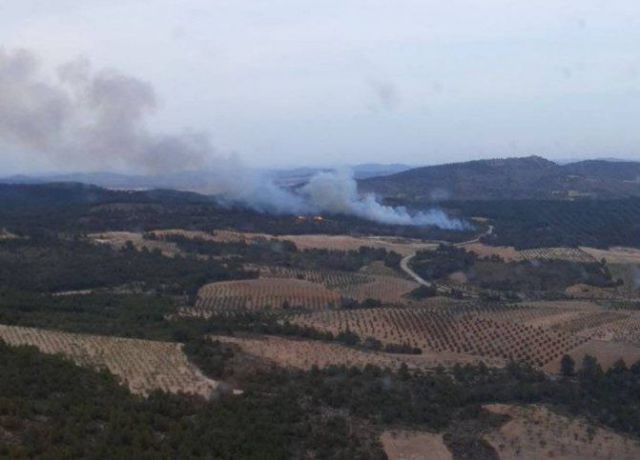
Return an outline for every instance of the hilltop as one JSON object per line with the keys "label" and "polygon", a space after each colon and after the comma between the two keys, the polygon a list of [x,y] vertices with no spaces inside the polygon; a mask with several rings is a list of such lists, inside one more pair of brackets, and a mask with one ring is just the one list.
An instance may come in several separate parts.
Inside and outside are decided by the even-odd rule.
{"label": "hilltop", "polygon": [[599,198],[603,199],[640,196],[640,162],[624,162],[601,160],[590,160],[561,165],[538,156],[518,158],[480,160],[416,168],[383,177],[370,178],[358,181],[361,192],[374,192],[384,197],[412,201],[518,199],[558,199]]}

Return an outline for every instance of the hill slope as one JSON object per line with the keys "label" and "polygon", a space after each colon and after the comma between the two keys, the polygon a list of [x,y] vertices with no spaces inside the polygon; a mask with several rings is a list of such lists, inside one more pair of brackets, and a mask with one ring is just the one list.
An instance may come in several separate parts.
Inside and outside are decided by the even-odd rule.
{"label": "hill slope", "polygon": [[417,168],[387,176],[366,179],[359,182],[360,190],[364,192],[374,192],[384,197],[412,201],[437,201],[447,199],[466,200],[515,199],[571,199],[580,197],[613,198],[632,196],[640,196],[640,163],[632,162],[615,162],[599,160],[587,161],[560,165],[537,156],[530,157],[472,161],[468,162]]}

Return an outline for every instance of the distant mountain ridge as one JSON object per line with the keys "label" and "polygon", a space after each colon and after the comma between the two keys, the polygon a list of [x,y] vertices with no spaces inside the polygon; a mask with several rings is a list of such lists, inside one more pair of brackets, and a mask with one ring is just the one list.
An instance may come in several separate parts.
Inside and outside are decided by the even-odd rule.
{"label": "distant mountain ridge", "polygon": [[[17,175],[6,177],[0,177],[0,183],[19,184],[71,183],[80,183],[118,190],[147,190],[161,188],[165,189],[188,190],[205,193],[210,189],[211,182],[214,175],[211,171],[204,170],[202,171],[188,171],[155,175],[145,175],[125,174],[106,172],[80,173],[36,175]],[[305,167],[301,168],[261,171],[266,175],[272,178],[276,184],[285,187],[295,186],[306,183],[314,174],[324,171],[330,171],[335,168],[319,168]],[[387,175],[411,169],[411,166],[400,164],[383,164],[372,163],[368,164],[360,164],[349,167],[356,179],[362,179]]]}
{"label": "distant mountain ridge", "polygon": [[469,200],[513,199],[540,199],[617,198],[640,195],[640,162],[622,161],[588,160],[561,165],[538,156],[482,160],[421,167],[382,177],[367,178],[358,182],[361,192],[373,192],[385,198],[410,201]]}

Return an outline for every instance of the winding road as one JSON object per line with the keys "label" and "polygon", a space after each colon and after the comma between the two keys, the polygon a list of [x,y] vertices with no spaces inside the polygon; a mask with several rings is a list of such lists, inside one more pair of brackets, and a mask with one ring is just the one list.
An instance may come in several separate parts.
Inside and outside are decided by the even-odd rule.
{"label": "winding road", "polygon": [[[416,256],[416,252],[415,252],[403,258],[400,263],[400,266],[403,271],[420,285],[428,287],[433,287],[433,283],[429,282],[425,280],[412,270],[410,266],[410,261]],[[455,244],[456,247],[462,247],[462,246],[475,243],[480,242],[481,238],[492,234],[494,229],[494,225],[489,225],[489,227],[486,231],[479,235],[474,239]],[[438,289],[440,289],[444,291],[443,287]]]}

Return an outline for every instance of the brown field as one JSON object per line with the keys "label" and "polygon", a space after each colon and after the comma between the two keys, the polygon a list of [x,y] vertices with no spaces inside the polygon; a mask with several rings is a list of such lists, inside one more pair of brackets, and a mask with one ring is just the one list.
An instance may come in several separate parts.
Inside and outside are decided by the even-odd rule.
{"label": "brown field", "polygon": [[425,352],[420,355],[398,354],[360,350],[334,343],[310,340],[293,339],[271,336],[251,337],[209,336],[213,340],[218,340],[223,343],[234,344],[238,346],[246,353],[274,363],[284,367],[290,367],[308,370],[314,365],[323,368],[334,365],[339,365],[363,367],[368,364],[376,365],[382,368],[398,369],[403,363],[410,369],[430,370],[439,366],[450,367],[456,364],[473,364],[482,361],[486,364],[496,367],[504,366],[505,362],[501,360],[488,360],[468,355],[453,353],[433,353]]}
{"label": "brown field", "polygon": [[102,233],[90,234],[89,236],[95,243],[102,244],[106,244],[118,250],[123,248],[130,241],[136,249],[140,250],[144,247],[150,251],[157,249],[160,250],[162,254],[169,257],[173,257],[181,252],[174,243],[158,240],[145,240],[142,233],[128,232],[106,232]]}
{"label": "brown field", "polygon": [[385,452],[389,460],[451,460],[454,458],[444,442],[442,434],[413,431],[404,431],[394,430],[384,432],[381,437],[381,441]]}
{"label": "brown field", "polygon": [[640,458],[640,445],[635,439],[618,434],[610,430],[592,425],[584,419],[563,416],[555,413],[545,407],[536,405],[524,406],[493,404],[484,407],[497,414],[508,416],[512,418],[499,428],[486,435],[484,439],[492,445],[501,460],[537,460],[541,459],[590,460],[602,459],[631,460]]}
{"label": "brown field", "polygon": [[[363,338],[373,337],[384,343],[407,344],[429,352],[449,352],[470,354],[487,358],[524,360],[538,366],[542,366],[560,357],[589,339],[518,322],[492,319],[491,315],[496,315],[495,310],[485,317],[481,313],[470,314],[452,309],[442,311],[432,308],[414,307],[416,308],[386,308],[338,311],[326,311],[299,315],[294,318],[295,323],[329,331],[335,334],[349,329]],[[527,311],[515,311],[515,315],[521,314],[528,315]]]}
{"label": "brown field", "polygon": [[207,316],[215,312],[221,312],[264,309],[265,308],[280,309],[286,301],[291,308],[323,309],[333,305],[338,305],[340,301],[340,295],[336,292],[329,290],[320,284],[298,279],[267,278],[259,279],[219,282],[209,284],[200,289],[195,308],[182,313],[200,316]]}
{"label": "brown field", "polygon": [[134,393],[146,395],[155,389],[175,393],[181,392],[209,397],[211,393],[217,386],[216,382],[207,378],[194,366],[190,363],[181,348],[180,344],[174,343],[69,333],[40,329],[0,325],[0,339],[10,345],[29,345],[34,346],[44,353],[55,354],[59,353],[71,359],[79,365],[106,369],[120,379]]}
{"label": "brown field", "polygon": [[611,264],[640,264],[640,249],[623,247],[613,247],[607,250],[598,249],[586,247],[581,247],[580,249],[590,255],[596,260],[604,259]]}
{"label": "brown field", "polygon": [[[627,343],[614,342],[591,339],[569,351],[568,354],[576,361],[576,368],[579,368],[585,356],[590,355],[595,357],[603,369],[608,369],[617,361],[621,359],[629,366],[640,361],[640,346]],[[560,358],[546,364],[543,369],[547,372],[554,373],[559,373],[560,369]]]}
{"label": "brown field", "polygon": [[608,311],[596,311],[598,312],[584,313],[577,317],[569,319],[565,321],[557,323],[553,326],[553,329],[571,333],[576,333],[603,325],[621,320],[627,318],[628,314],[622,312]]}

